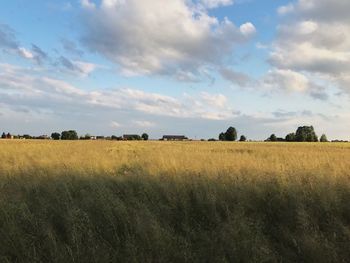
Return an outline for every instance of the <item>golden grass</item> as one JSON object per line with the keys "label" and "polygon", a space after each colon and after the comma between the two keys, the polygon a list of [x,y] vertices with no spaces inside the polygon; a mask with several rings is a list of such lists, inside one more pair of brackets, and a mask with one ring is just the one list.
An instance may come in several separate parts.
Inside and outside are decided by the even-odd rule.
{"label": "golden grass", "polygon": [[350,143],[275,143],[171,142],[55,141],[30,141],[0,140],[0,251],[0,262],[130,262],[346,262],[350,254]]}
{"label": "golden grass", "polygon": [[334,143],[237,143],[211,142],[123,142],[95,141],[4,141],[0,142],[0,170],[2,175],[17,174],[28,170],[35,171],[40,174],[50,170],[50,174],[64,174],[68,172],[77,172],[82,175],[96,174],[101,173],[113,176],[121,169],[136,166],[140,167],[150,175],[160,175],[165,174],[178,176],[199,174],[214,177],[225,175],[273,176],[282,177],[286,180],[301,174],[312,174],[316,176],[341,177],[348,178],[350,171],[350,144]]}

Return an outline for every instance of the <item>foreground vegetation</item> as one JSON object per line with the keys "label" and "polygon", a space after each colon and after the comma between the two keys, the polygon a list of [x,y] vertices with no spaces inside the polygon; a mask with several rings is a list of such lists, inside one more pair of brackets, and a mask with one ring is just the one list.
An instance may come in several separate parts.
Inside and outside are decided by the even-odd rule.
{"label": "foreground vegetation", "polygon": [[0,147],[0,262],[347,262],[350,257],[350,149],[349,144],[248,143],[172,142],[52,141],[12,141],[2,140]]}

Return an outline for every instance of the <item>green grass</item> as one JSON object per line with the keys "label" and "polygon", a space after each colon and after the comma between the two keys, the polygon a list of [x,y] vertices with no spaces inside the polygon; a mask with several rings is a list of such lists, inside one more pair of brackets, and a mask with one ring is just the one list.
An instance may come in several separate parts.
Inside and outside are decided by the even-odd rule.
{"label": "green grass", "polygon": [[[74,147],[67,143],[53,144],[49,142],[37,145],[33,142],[24,144],[8,142],[2,147],[3,161],[0,165],[0,262],[348,262],[350,255],[350,188],[348,168],[347,156],[350,148],[342,145],[246,144],[200,144],[188,143],[161,144],[157,143],[143,144],[88,144],[80,143]],[[48,162],[49,154],[60,149],[73,152],[74,159]],[[171,163],[176,156],[185,155],[191,149],[194,159],[202,155],[202,160],[180,160],[183,166],[175,170]],[[108,153],[112,149],[120,163],[111,169],[112,162],[95,159],[97,153]],[[212,158],[218,162],[226,155],[224,169],[204,165]],[[290,153],[304,155],[304,160],[290,164],[287,157]],[[166,167],[157,151],[162,151],[169,156]],[[135,161],[123,157],[131,153],[137,156],[145,156]],[[76,152],[84,153],[85,162],[77,162]],[[306,160],[310,161],[310,169],[301,169]],[[268,169],[263,165],[267,160],[271,162]],[[5,147],[17,147],[11,152]],[[203,162],[203,167],[197,165],[199,161]],[[33,157],[43,156],[39,161]],[[252,166],[246,166],[250,159]],[[151,152],[153,156],[142,154]],[[329,163],[319,161],[328,159]],[[87,151],[95,147],[96,151]],[[147,158],[154,161],[146,162]]]}

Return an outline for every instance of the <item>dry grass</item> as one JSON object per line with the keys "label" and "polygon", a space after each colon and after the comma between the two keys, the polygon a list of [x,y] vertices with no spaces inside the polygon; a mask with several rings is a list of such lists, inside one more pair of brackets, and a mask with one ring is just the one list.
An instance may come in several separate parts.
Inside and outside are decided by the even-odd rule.
{"label": "dry grass", "polygon": [[4,174],[13,174],[29,170],[42,171],[54,169],[56,174],[65,173],[69,171],[78,172],[83,174],[100,173],[111,175],[115,175],[115,171],[123,167],[141,166],[148,174],[157,175],[164,173],[183,174],[206,174],[214,177],[224,173],[233,173],[237,175],[246,173],[261,174],[278,174],[288,177],[293,174],[310,173],[325,174],[335,176],[343,176],[348,173],[350,166],[350,144],[333,144],[267,143],[228,143],[216,142],[212,143],[204,142],[119,142],[97,141],[49,141],[0,141],[0,171]]}
{"label": "dry grass", "polygon": [[350,254],[350,144],[254,143],[188,142],[169,142],[47,141],[3,141],[0,144],[0,234],[3,238],[0,242],[0,261],[9,262],[62,262],[109,262],[114,261],[151,262],[192,262],[196,261],[225,262],[239,261],[244,262],[346,262]]}

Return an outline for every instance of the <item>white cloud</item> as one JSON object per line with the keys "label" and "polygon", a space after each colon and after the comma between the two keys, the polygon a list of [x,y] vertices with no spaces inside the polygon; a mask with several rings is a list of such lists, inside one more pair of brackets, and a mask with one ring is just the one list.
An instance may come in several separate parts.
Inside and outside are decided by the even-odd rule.
{"label": "white cloud", "polygon": [[233,4],[233,0],[201,0],[201,1],[206,7],[211,8],[215,8],[221,6],[228,6]]}
{"label": "white cloud", "polygon": [[34,58],[34,54],[25,48],[24,47],[20,47],[18,50],[21,56],[27,59],[32,59]]}
{"label": "white cloud", "polygon": [[278,39],[274,42],[271,54],[270,61],[273,66],[282,70],[289,70],[307,76],[310,82],[315,82],[315,78],[329,83],[332,90],[336,87],[349,93],[350,91],[350,26],[349,28],[350,18],[347,11],[350,10],[350,1],[346,0],[300,0],[293,4],[289,4],[279,8],[279,14],[288,15],[287,20],[278,27]]}
{"label": "white cloud", "polygon": [[302,94],[306,94],[316,99],[323,100],[328,100],[328,95],[325,90],[325,88],[314,81],[310,80],[310,78],[303,74],[289,69],[271,69],[266,76],[260,81],[260,85],[267,90],[274,91],[284,91],[288,93],[293,92],[301,93]]}
{"label": "white cloud", "polygon": [[122,125],[119,123],[115,121],[111,121],[110,123],[110,127],[115,128],[120,128]]}
{"label": "white cloud", "polygon": [[294,10],[294,5],[291,3],[287,4],[289,5],[282,6],[278,8],[278,14],[281,15],[285,15],[293,12]]}
{"label": "white cloud", "polygon": [[202,100],[209,105],[210,105],[214,107],[221,108],[225,108],[223,107],[227,106],[227,98],[222,94],[210,94],[206,92],[202,92],[201,97]]}
{"label": "white cloud", "polygon": [[96,7],[94,3],[89,0],[80,0],[82,6],[87,9],[94,9]]}
{"label": "white cloud", "polygon": [[[87,91],[83,90],[63,81],[52,78],[39,76],[33,72],[28,72],[20,68],[5,64],[0,64],[0,104],[5,104],[9,107],[18,107],[27,108],[31,110],[40,110],[56,112],[63,112],[66,114],[70,114],[72,107],[79,112],[89,112],[97,110],[124,111],[138,112],[150,116],[169,116],[177,118],[191,118],[212,119],[214,115],[216,119],[226,119],[234,116],[233,110],[227,105],[227,100],[223,95],[219,94],[200,93],[191,96],[186,94],[182,97],[174,97],[153,93],[148,93],[140,90],[128,88],[110,89]],[[138,122],[138,125],[145,125],[150,124]]]}
{"label": "white cloud", "polygon": [[93,63],[86,62],[80,61],[73,61],[73,62],[76,66],[83,76],[86,76],[90,74],[98,68],[99,66]]}
{"label": "white cloud", "polygon": [[147,121],[144,121],[136,120],[131,122],[137,126],[145,128],[151,127],[155,126],[155,123]]}
{"label": "white cloud", "polygon": [[248,75],[241,72],[236,71],[232,69],[226,68],[222,68],[220,71],[221,75],[227,80],[234,84],[234,85],[238,85],[240,87],[246,87],[250,85],[254,84],[254,80],[249,76]]}
{"label": "white cloud", "polygon": [[[135,0],[122,1],[118,0],[102,0],[101,4],[87,13],[84,20],[86,31],[82,41],[91,51],[97,52],[119,65],[122,73],[128,75],[160,74],[177,75],[180,71],[186,80],[190,74],[199,75],[198,68],[207,65],[216,65],[221,64],[223,59],[230,54],[235,45],[245,42],[250,39],[255,31],[254,25],[248,22],[239,27],[226,18],[222,21],[215,17],[209,15],[207,10],[203,6],[187,0],[176,0],[168,1],[166,5],[162,1],[146,0],[141,1]],[[211,5],[229,3],[226,1],[213,1]]]}
{"label": "white cloud", "polygon": [[270,87],[274,89],[281,89],[289,91],[294,91],[303,92],[307,91],[310,87],[310,83],[307,77],[297,72],[292,71],[290,70],[286,70],[277,69],[273,70],[270,70],[265,79],[265,84]]}
{"label": "white cloud", "polygon": [[248,23],[243,24],[240,26],[240,30],[242,34],[248,37],[249,37],[255,34],[256,33],[256,29],[254,25],[252,23],[248,22]]}
{"label": "white cloud", "polygon": [[67,72],[82,77],[86,77],[88,76],[98,68],[100,67],[99,65],[92,63],[81,61],[75,60],[71,60],[63,56],[61,56],[58,61],[58,65],[59,64],[65,69],[63,70]]}

